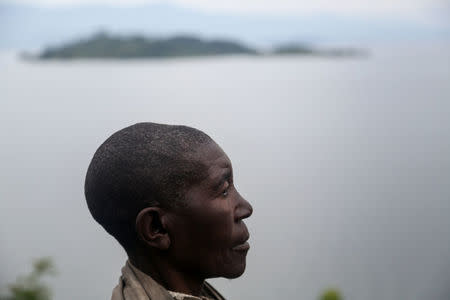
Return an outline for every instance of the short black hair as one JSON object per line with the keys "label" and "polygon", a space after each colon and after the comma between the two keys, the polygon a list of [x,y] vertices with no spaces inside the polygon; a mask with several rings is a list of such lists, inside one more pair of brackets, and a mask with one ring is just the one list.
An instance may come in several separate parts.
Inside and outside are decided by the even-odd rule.
{"label": "short black hair", "polygon": [[135,220],[139,212],[144,208],[150,206],[159,206],[168,208],[185,204],[184,199],[185,190],[191,185],[199,181],[206,176],[205,166],[201,165],[194,157],[200,146],[214,142],[211,138],[200,130],[185,126],[159,124],[146,122],[133,125],[118,131],[108,138],[96,151],[88,168],[85,181],[85,195],[88,207],[94,219],[109,233],[116,238],[129,255],[134,251],[138,241],[135,226]]}

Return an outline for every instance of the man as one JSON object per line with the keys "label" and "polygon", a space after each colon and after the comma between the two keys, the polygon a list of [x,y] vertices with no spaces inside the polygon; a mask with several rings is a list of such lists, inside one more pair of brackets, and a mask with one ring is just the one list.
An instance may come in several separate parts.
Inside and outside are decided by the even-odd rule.
{"label": "man", "polygon": [[137,299],[166,300],[225,299],[204,279],[215,277],[237,278],[245,271],[249,233],[242,220],[252,215],[252,207],[238,192],[234,186],[231,162],[225,153],[208,135],[194,128],[150,123],[139,123],[116,132],[103,143],[96,152],[87,171],[85,186],[85,195],[90,212],[96,221],[122,245],[128,256],[128,260],[123,268],[119,283],[113,290],[112,300],[133,300]]}

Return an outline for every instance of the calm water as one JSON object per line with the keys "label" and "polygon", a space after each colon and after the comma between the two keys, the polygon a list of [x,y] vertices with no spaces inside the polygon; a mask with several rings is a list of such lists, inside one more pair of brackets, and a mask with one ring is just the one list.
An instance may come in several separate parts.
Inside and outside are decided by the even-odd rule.
{"label": "calm water", "polygon": [[450,46],[435,46],[426,48],[375,49],[369,59],[323,59],[292,57],[262,59],[243,57],[207,59],[183,59],[164,61],[23,63],[4,53],[0,59],[0,286],[28,270],[32,257],[53,256],[60,275],[50,280],[56,300],[83,299],[108,299],[125,259],[124,251],[91,218],[84,201],[83,184],[86,168],[96,147],[115,130],[139,121],[186,124],[205,130],[224,148],[234,163],[236,182],[241,192],[254,206],[254,214],[247,222],[251,232],[251,247],[246,274],[237,280],[212,280],[228,299],[316,299],[321,290],[330,286],[338,286],[348,300],[450,299]]}

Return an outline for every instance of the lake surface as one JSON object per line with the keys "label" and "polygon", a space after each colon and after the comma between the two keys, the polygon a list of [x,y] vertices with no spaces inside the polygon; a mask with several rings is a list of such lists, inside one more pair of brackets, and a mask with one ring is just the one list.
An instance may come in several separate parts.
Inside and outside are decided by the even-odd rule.
{"label": "lake surface", "polygon": [[315,299],[326,287],[338,287],[348,300],[450,299],[450,45],[431,45],[426,48],[375,48],[369,58],[339,59],[293,57],[234,57],[145,61],[95,61],[32,63],[21,62],[9,54],[0,55],[0,286],[29,271],[32,257],[52,256],[60,274],[49,280],[56,300],[83,299],[108,299],[126,258],[124,251],[91,217],[84,200],[83,187],[86,168],[96,148],[114,131],[139,121],[149,121],[194,126],[207,132],[223,147],[233,162],[237,187],[254,208],[254,214],[247,222],[251,235],[246,274],[237,280],[214,279],[213,283],[228,299]]}

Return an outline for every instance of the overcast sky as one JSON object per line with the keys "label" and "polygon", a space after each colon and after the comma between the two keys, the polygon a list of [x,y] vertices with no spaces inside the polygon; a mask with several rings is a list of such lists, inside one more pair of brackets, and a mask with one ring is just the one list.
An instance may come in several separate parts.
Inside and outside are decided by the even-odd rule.
{"label": "overcast sky", "polygon": [[345,15],[357,15],[363,17],[374,17],[381,16],[385,17],[406,19],[430,23],[448,20],[450,9],[450,0],[341,0],[337,1],[323,0],[244,0],[159,0],[0,0],[0,4],[8,2],[35,4],[58,5],[89,4],[130,5],[150,3],[166,3],[175,4],[202,10],[211,11],[258,14],[260,13],[269,14],[298,14],[327,13]]}

